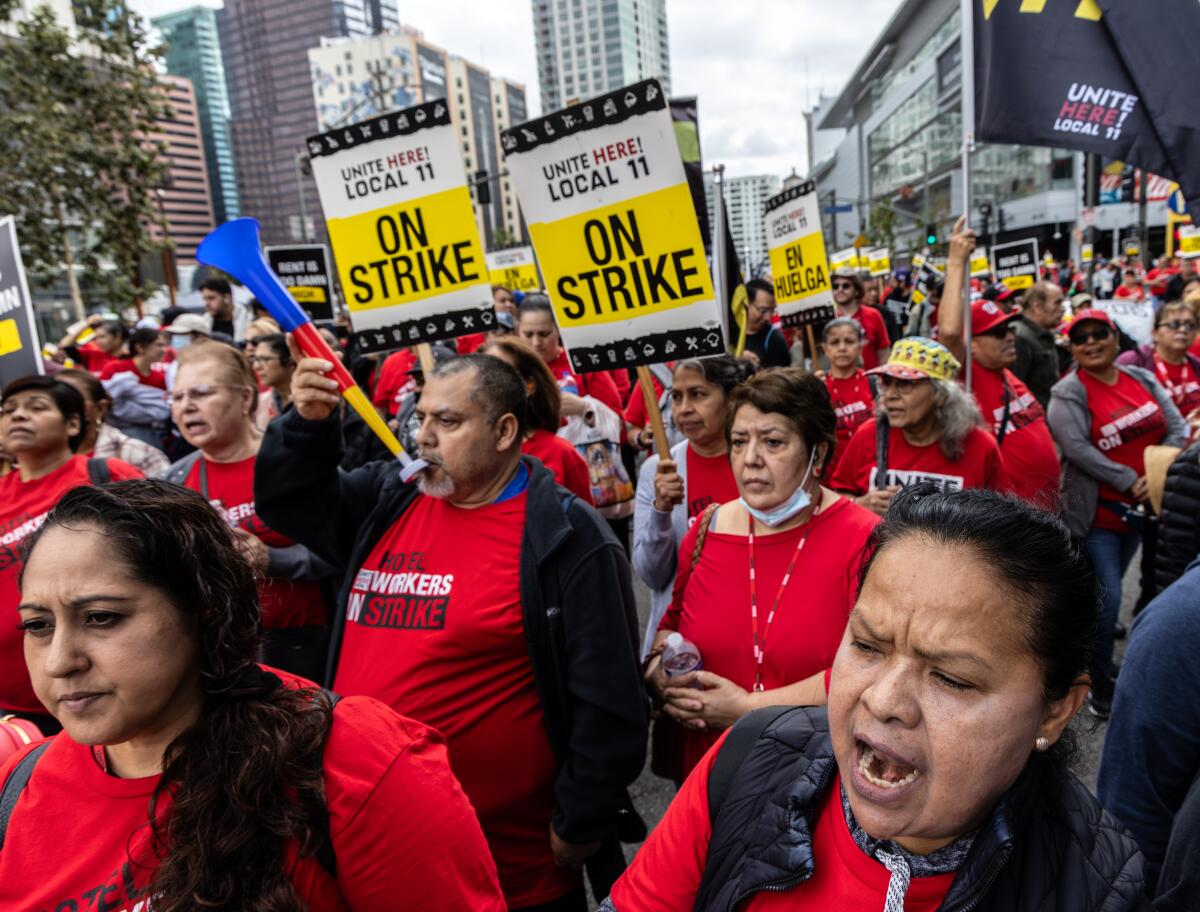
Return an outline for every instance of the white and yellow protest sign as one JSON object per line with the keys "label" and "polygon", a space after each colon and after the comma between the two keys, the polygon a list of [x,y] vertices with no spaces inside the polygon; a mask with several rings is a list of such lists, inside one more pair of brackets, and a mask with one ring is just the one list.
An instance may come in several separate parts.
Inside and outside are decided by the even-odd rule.
{"label": "white and yellow protest sign", "polygon": [[1130,237],[1123,240],[1123,248],[1125,256],[1130,257],[1135,257],[1140,256],[1141,252],[1140,241],[1135,237]]}
{"label": "white and yellow protest sign", "polygon": [[871,249],[867,255],[867,262],[871,277],[885,277],[891,274],[890,249],[884,247]]}
{"label": "white and yellow protest sign", "polygon": [[927,260],[922,254],[915,254],[912,260],[912,274],[914,284],[911,299],[912,304],[920,304],[930,297],[933,290],[940,288],[944,283],[944,274],[934,264],[932,260]]}
{"label": "white and yellow protest sign", "polygon": [[1189,259],[1200,257],[1200,227],[1192,226],[1182,226],[1178,229],[1179,243],[1178,253],[1181,257]]}
{"label": "white and yellow protest sign", "polygon": [[764,217],[767,231],[771,272],[774,283],[777,308],[784,326],[794,326],[822,322],[831,318],[834,312],[827,260],[815,182],[810,180],[786,190],[767,200],[764,206]]}
{"label": "white and yellow protest sign", "polygon": [[977,247],[972,253],[969,260],[969,275],[972,277],[984,277],[990,274],[991,270],[991,266],[987,247]]}
{"label": "white and yellow protest sign", "polygon": [[486,258],[490,284],[503,286],[512,291],[530,292],[538,290],[542,287],[532,247],[522,246],[489,252]]}
{"label": "white and yellow protest sign", "polygon": [[553,306],[560,333],[575,371],[598,371],[724,352],[720,306],[713,289],[696,214],[665,96],[657,80],[647,80],[503,131],[502,145]]}
{"label": "white and yellow protest sign", "polygon": [[859,257],[859,249],[852,247],[835,252],[831,255],[828,261],[828,268],[835,271],[841,269],[847,269],[856,270],[860,268]]}
{"label": "white and yellow protest sign", "polygon": [[374,352],[486,330],[495,322],[489,278],[461,156],[446,102],[438,100],[376,117],[358,124],[310,137],[307,143],[341,283],[363,351]]}
{"label": "white and yellow protest sign", "polygon": [[1055,260],[1052,252],[1046,251],[1043,255],[1043,264],[1047,267],[1053,267],[1055,264]]}
{"label": "white and yellow protest sign", "polygon": [[1081,263],[1086,264],[1091,263],[1094,258],[1094,245],[1086,243],[1081,245]]}

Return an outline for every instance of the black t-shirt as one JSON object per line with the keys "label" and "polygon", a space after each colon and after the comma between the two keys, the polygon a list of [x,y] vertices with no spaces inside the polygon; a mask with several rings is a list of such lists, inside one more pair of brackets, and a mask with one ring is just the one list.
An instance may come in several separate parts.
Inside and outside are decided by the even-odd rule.
{"label": "black t-shirt", "polygon": [[212,321],[212,331],[215,333],[223,333],[227,335],[231,338],[234,338],[234,323],[232,319],[220,319],[214,317]]}
{"label": "black t-shirt", "polygon": [[790,353],[782,331],[772,323],[765,328],[754,334],[747,334],[745,349],[754,352],[758,356],[763,367],[788,367],[791,363]]}

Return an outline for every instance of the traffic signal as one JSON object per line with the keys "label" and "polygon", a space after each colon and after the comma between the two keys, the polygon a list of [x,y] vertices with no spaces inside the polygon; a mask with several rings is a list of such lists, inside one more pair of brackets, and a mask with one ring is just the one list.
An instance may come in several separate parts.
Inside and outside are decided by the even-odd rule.
{"label": "traffic signal", "polygon": [[476,170],[475,175],[476,198],[479,205],[484,206],[490,205],[491,199],[489,176],[487,170]]}
{"label": "traffic signal", "polygon": [[933,246],[938,243],[937,225],[933,223],[929,223],[926,227],[926,245]]}

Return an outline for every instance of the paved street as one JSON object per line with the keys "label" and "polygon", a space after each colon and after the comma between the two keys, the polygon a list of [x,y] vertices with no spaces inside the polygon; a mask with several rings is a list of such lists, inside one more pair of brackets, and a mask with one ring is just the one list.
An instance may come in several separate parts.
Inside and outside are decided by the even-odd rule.
{"label": "paved street", "polygon": [[[634,803],[652,828],[661,818],[675,792],[672,784],[653,775],[647,766],[631,790]],[[1082,749],[1076,773],[1094,790],[1097,776],[1105,726],[1084,711],[1079,715],[1074,723],[1078,731]],[[1132,622],[1132,611],[1139,589],[1139,555],[1133,562],[1125,580],[1122,605],[1122,620],[1128,627]],[[635,576],[635,587],[638,604],[640,622],[644,629],[649,607],[649,591]],[[626,846],[626,858],[632,858],[639,846],[635,844]],[[1117,642],[1118,662],[1123,655],[1125,642]]]}

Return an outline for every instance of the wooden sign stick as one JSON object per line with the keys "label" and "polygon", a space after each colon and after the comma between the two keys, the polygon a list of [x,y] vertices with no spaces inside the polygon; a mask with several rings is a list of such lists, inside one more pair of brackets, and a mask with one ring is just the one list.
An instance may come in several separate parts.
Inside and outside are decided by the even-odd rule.
{"label": "wooden sign stick", "polygon": [[661,461],[670,459],[670,450],[666,436],[665,425],[654,390],[653,378],[648,366],[642,364],[636,368],[639,382],[644,399],[646,414],[650,421],[653,433],[655,449]]}

